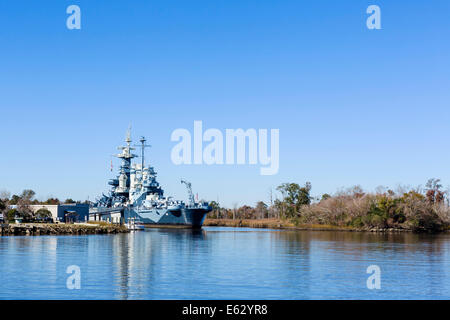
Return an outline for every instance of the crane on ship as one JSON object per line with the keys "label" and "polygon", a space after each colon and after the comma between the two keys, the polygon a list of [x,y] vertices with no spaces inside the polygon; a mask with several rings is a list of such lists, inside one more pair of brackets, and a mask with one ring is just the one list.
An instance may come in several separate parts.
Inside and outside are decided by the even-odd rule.
{"label": "crane on ship", "polygon": [[189,199],[189,203],[190,205],[194,205],[195,204],[194,197],[192,190],[192,188],[191,183],[183,179],[181,179],[181,183],[186,185],[186,186],[188,193]]}

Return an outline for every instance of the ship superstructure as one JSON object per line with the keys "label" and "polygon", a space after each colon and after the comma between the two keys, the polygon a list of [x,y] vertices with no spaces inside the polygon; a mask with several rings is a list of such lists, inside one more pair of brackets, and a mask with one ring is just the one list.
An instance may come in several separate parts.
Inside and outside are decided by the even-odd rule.
{"label": "ship superstructure", "polygon": [[130,130],[128,130],[125,141],[126,145],[119,147],[120,153],[115,156],[121,160],[121,165],[117,177],[108,181],[111,188],[109,195],[104,195],[94,203],[91,212],[94,215],[108,214],[110,212],[120,212],[120,223],[127,223],[130,221],[139,221],[147,225],[151,225],[160,226],[164,225],[171,226],[185,226],[197,228],[201,227],[207,213],[211,211],[211,207],[205,202],[195,201],[192,191],[191,184],[185,180],[181,180],[187,187],[189,199],[188,204],[180,200],[175,200],[171,197],[164,197],[164,191],[156,179],[157,174],[153,167],[149,165],[145,166],[145,148],[150,146],[146,144],[145,136],[140,138],[141,158],[140,163],[133,163],[131,160],[139,156],[132,153],[135,149],[131,144],[131,137]]}

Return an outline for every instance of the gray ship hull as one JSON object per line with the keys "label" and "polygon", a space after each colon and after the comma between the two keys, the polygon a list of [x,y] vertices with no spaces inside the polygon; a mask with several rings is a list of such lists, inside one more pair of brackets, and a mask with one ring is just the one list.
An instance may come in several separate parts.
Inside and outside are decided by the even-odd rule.
{"label": "gray ship hull", "polygon": [[131,208],[124,211],[125,219],[134,218],[138,220],[147,226],[162,227],[178,227],[201,228],[207,213],[212,210],[209,208],[182,208],[173,210],[169,209],[162,209],[140,210]]}
{"label": "gray ship hull", "polygon": [[123,151],[116,156],[122,160],[118,176],[108,182],[111,187],[109,195],[102,195],[92,206],[90,210],[90,220],[97,221],[107,221],[113,223],[126,223],[130,228],[134,225],[141,223],[151,226],[167,226],[201,228],[207,213],[213,210],[206,201],[195,201],[190,182],[181,179],[181,183],[186,185],[189,197],[188,203],[168,197],[164,197],[164,191],[156,179],[157,174],[152,166],[145,166],[144,157],[144,151],[147,146],[145,137],[140,138],[142,151],[141,158],[141,164],[132,163],[132,159],[138,156],[132,153],[135,148],[131,146],[131,135],[129,130],[125,139],[126,145],[118,148]]}

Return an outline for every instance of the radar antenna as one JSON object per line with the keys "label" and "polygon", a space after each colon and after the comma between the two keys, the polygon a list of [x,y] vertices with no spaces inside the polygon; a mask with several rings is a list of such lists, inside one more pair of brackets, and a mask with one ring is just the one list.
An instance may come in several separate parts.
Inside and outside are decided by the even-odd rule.
{"label": "radar antenna", "polygon": [[194,205],[195,201],[194,203],[194,196],[192,190],[191,183],[182,179],[181,178],[181,183],[186,185],[188,193],[189,199],[189,203],[192,205]]}
{"label": "radar antenna", "polygon": [[129,146],[132,140],[131,139],[131,122],[127,131],[126,138],[125,142],[126,141],[128,145]]}

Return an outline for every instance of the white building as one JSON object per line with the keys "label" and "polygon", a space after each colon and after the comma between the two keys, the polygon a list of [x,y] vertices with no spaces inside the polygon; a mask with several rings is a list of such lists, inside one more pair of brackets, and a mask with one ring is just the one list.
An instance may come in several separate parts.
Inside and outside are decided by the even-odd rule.
{"label": "white building", "polygon": [[51,212],[52,217],[53,221],[66,222],[87,222],[89,215],[89,204],[67,204],[51,205],[43,204],[41,205],[30,205],[30,207],[35,213],[40,209],[46,209]]}

